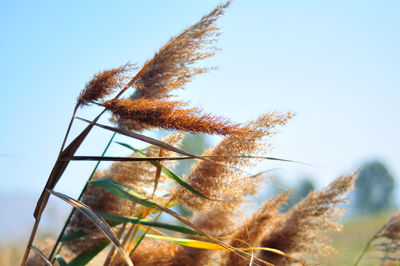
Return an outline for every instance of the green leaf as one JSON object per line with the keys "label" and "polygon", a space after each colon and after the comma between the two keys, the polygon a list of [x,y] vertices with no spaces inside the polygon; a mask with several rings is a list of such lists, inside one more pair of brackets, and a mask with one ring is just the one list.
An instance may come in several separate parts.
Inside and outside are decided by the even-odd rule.
{"label": "green leaf", "polygon": [[133,190],[109,178],[101,179],[90,181],[91,184],[95,185],[104,189],[120,197],[137,203],[145,206],[165,212],[170,215],[174,217],[180,221],[193,229],[201,235],[205,237],[214,243],[219,245],[224,248],[236,252],[240,252],[239,250],[210,235],[199,227],[194,224],[185,218],[181,215],[168,208],[161,206],[155,202],[152,201],[139,194]]}
{"label": "green leaf", "polygon": [[76,231],[78,232],[73,232],[66,235],[63,235],[60,239],[61,242],[66,242],[74,240],[84,236],[87,235],[84,231]]}
{"label": "green leaf", "polygon": [[[183,179],[167,168],[163,166],[162,167],[161,171],[170,178],[174,180],[179,184],[193,193],[201,197],[209,200],[213,200],[204,195],[185,182]],[[142,157],[147,157],[147,155],[141,151],[133,147],[128,144],[120,142],[116,142],[116,143],[121,145],[132,150]],[[157,166],[157,162],[153,161],[147,161],[150,163],[154,166]]]}
{"label": "green leaf", "polygon": [[107,241],[94,246],[87,250],[81,253],[71,261],[70,262],[68,265],[69,266],[81,266],[85,265],[90,261],[104,249],[109,243],[108,241]]}
{"label": "green leaf", "polygon": [[99,213],[104,219],[119,223],[126,223],[139,224],[147,226],[151,226],[159,228],[167,229],[172,231],[187,234],[189,235],[202,236],[198,233],[188,228],[181,226],[175,225],[159,222],[133,217],[120,216],[111,214],[103,213]]}
{"label": "green leaf", "polygon": [[55,258],[60,265],[61,266],[68,266],[68,265],[64,259],[63,257],[58,254],[55,256]]}
{"label": "green leaf", "polygon": [[133,201],[144,206],[160,210],[160,206],[156,203],[150,200],[131,189],[117,182],[110,178],[104,178],[100,179],[89,181],[89,183],[104,189],[107,191],[112,193],[120,197],[128,200]]}

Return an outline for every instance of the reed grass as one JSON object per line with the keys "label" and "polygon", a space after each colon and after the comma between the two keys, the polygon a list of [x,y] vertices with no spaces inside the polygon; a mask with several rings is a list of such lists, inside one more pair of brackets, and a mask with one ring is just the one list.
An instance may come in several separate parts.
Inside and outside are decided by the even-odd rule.
{"label": "reed grass", "polygon": [[[321,232],[341,229],[337,222],[343,211],[338,205],[346,201],[345,194],[353,188],[356,173],[337,178],[325,189],[312,192],[287,213],[279,212],[280,206],[286,202],[288,193],[272,197],[249,217],[242,219],[242,212],[249,205],[248,196],[256,194],[267,177],[262,174],[255,174],[243,169],[250,169],[262,160],[274,160],[291,161],[268,156],[270,138],[292,119],[293,114],[274,112],[260,115],[256,120],[243,124],[234,123],[225,118],[206,113],[197,107],[188,107],[187,103],[172,98],[175,90],[184,87],[197,75],[207,72],[210,68],[198,67],[198,62],[215,54],[214,44],[219,34],[216,21],[230,5],[230,1],[218,6],[198,22],[171,39],[150,59],[140,68],[128,64],[98,73],[87,83],[79,96],[57,160],[37,204],[34,214],[36,220],[21,265],[57,264],[62,265],[85,265],[111,245],[103,265],[275,265],[306,264],[306,258],[313,258],[315,262],[332,252],[327,239]],[[51,250],[34,244],[36,231],[50,195],[59,198],[75,207]],[[77,201],[56,191],[55,187],[69,163],[77,160],[93,160],[99,161]],[[115,133],[101,156],[75,156],[76,152],[94,126]],[[182,150],[179,145],[185,133],[217,134],[224,137],[218,145],[200,155]],[[196,159],[189,176],[183,178],[171,170],[177,160]],[[89,124],[65,147],[72,124],[76,118],[85,121]],[[106,152],[110,145],[122,145],[133,153],[126,157],[107,157]],[[91,121],[77,116],[79,109],[100,106],[104,109]],[[160,128],[173,132],[161,141],[139,133],[144,130]],[[112,142],[119,134],[147,143],[148,147],[144,149],[135,148],[130,143]],[[182,205],[193,212],[193,217],[185,218],[171,208],[178,205]],[[393,236],[393,222],[389,222],[376,236]],[[113,126],[99,124],[98,119],[106,113],[110,113],[110,120]],[[115,161],[108,169],[101,171],[97,168],[101,161]],[[166,223],[158,220],[161,214],[169,215],[177,223]],[[129,88],[135,89],[131,95],[125,95]],[[29,256],[31,249],[38,255]]]}

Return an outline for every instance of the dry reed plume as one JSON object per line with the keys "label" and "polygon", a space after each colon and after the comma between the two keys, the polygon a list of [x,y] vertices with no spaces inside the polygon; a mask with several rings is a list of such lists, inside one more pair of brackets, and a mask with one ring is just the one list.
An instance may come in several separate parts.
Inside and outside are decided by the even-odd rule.
{"label": "dry reed plume", "polygon": [[125,99],[116,101],[103,103],[103,105],[108,109],[120,120],[130,120],[129,129],[139,131],[152,128],[159,128],[177,130],[192,133],[201,133],[225,135],[229,135],[233,134],[240,135],[245,137],[249,130],[240,128],[238,124],[233,124],[226,119],[206,114],[202,114],[200,110],[196,108],[186,109],[181,108],[186,105],[182,102],[160,101],[153,101],[146,99],[133,100]]}
{"label": "dry reed plume", "polygon": [[[270,152],[269,141],[293,117],[291,113],[272,112],[261,115],[255,120],[242,125],[233,123],[223,118],[205,113],[197,108],[186,108],[186,103],[170,100],[173,90],[183,87],[197,75],[209,69],[194,64],[215,54],[214,44],[219,33],[215,23],[229,5],[229,2],[216,8],[197,23],[171,39],[133,76],[134,67],[129,64],[96,74],[85,86],[79,97],[57,161],[35,209],[36,220],[22,265],[36,265],[33,260],[27,260],[30,249],[37,250],[32,244],[42,214],[50,193],[75,206],[52,250],[44,252],[50,262],[62,264],[64,260],[82,265],[89,261],[110,243],[114,246],[108,253],[104,265],[218,265],[272,265],[287,265],[304,259],[306,253],[326,253],[330,251],[326,238],[320,235],[321,231],[341,229],[336,223],[343,211],[338,205],[344,202],[343,195],[353,188],[354,174],[336,179],[326,189],[312,192],[287,213],[279,213],[279,207],[286,202],[288,193],[274,196],[249,217],[245,218],[244,211],[250,203],[248,196],[257,194],[266,176],[262,174],[253,175],[248,172]],[[53,190],[70,161],[77,160],[76,151],[95,125],[115,133],[101,157],[89,156],[85,159],[115,161],[106,170],[98,170],[97,165],[77,202]],[[180,149],[179,145],[185,133],[204,133],[224,136],[221,142],[201,155],[194,155]],[[103,110],[68,146],[64,147],[78,108],[90,104],[102,106]],[[107,157],[105,154],[116,133],[144,141],[151,145],[141,151],[125,143],[121,144],[134,152],[128,157]],[[171,170],[175,160],[195,158],[196,162],[187,177],[180,177]],[[143,130],[160,128],[178,132],[170,135],[160,141],[137,133]],[[185,218],[169,208],[174,205],[182,205],[194,212],[192,217]],[[111,120],[118,128],[96,124],[105,111],[111,112]],[[159,222],[160,213],[165,213],[178,220],[182,224]],[[135,90],[128,98],[119,98],[132,86]],[[384,232],[391,235],[392,226],[388,224]],[[171,156],[178,156],[173,160],[169,160]]]}
{"label": "dry reed plume", "polygon": [[400,211],[396,211],[388,220],[369,241],[364,249],[360,255],[355,265],[358,265],[363,257],[369,249],[380,252],[380,256],[378,258],[380,261],[380,265],[398,265],[400,262]]}
{"label": "dry reed plume", "polygon": [[[320,191],[310,192],[307,197],[298,203],[289,211],[285,214],[280,216],[272,225],[274,229],[264,237],[261,246],[275,248],[291,255],[300,254],[307,252],[319,255],[325,255],[330,254],[333,250],[328,244],[329,238],[319,234],[319,232],[332,230],[341,231],[341,226],[337,224],[337,220],[342,215],[344,210],[338,206],[341,203],[345,202],[343,195],[353,189],[356,173],[351,175],[341,177],[332,182],[328,187]],[[289,259],[266,251],[262,251],[262,258],[277,265],[289,263]]]}
{"label": "dry reed plume", "polygon": [[127,64],[120,67],[104,71],[97,74],[86,84],[84,89],[81,92],[78,98],[77,106],[82,106],[91,104],[95,103],[99,100],[101,100],[113,93],[114,93],[116,89],[121,88],[126,85],[124,84],[128,78],[127,74],[134,69],[132,64]]}

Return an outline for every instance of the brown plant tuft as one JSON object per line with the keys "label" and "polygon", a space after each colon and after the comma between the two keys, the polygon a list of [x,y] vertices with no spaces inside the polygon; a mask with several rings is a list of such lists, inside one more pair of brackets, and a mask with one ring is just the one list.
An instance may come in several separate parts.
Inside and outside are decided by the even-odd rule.
{"label": "brown plant tuft", "polygon": [[383,240],[377,245],[384,254],[380,257],[381,265],[398,265],[400,262],[400,211],[396,211],[391,217],[383,226],[370,242],[379,238]]}
{"label": "brown plant tuft", "polygon": [[[139,72],[140,76],[137,81],[133,84],[136,90],[130,97],[131,100],[136,100],[142,98],[156,100],[168,98],[172,90],[182,87],[193,79],[197,75],[208,71],[210,68],[202,67],[196,67],[195,63],[205,59],[214,55],[216,49],[213,45],[216,41],[219,34],[219,29],[214,25],[218,18],[223,14],[225,9],[231,4],[229,0],[226,4],[218,6],[207,15],[202,17],[200,21],[169,40],[154,56],[153,58],[147,61]],[[113,116],[110,121],[118,124],[119,128],[123,130],[128,130],[131,123],[129,120],[123,119]]]}
{"label": "brown plant tuft", "polygon": [[376,236],[377,237],[385,237],[392,240],[400,241],[400,211],[397,211],[397,212],[393,214],[380,231]]}
{"label": "brown plant tuft", "polygon": [[[356,173],[350,175],[341,177],[332,182],[328,187],[320,191],[315,191],[311,192],[291,210],[281,216],[274,225],[274,229],[264,237],[261,245],[265,247],[278,249],[292,256],[299,252],[303,255],[307,252],[311,252],[315,255],[325,255],[330,253],[334,250],[328,244],[329,238],[318,234],[321,231],[335,230],[337,231],[341,230],[341,226],[337,224],[337,221],[343,213],[343,209],[338,207],[339,204],[347,201],[341,196],[353,189]],[[278,265],[283,265],[290,264],[291,260],[285,257],[265,251],[261,252],[261,258],[271,263]]]}
{"label": "brown plant tuft", "polygon": [[[131,257],[135,264],[135,266],[146,266],[161,265],[165,266],[194,265],[192,260],[190,258],[181,256],[180,250],[185,249],[181,246],[171,243],[163,241],[159,241],[151,239],[145,239],[138,247],[132,255]],[[120,266],[125,265],[122,261],[116,264],[116,265]]]}
{"label": "brown plant tuft", "polygon": [[97,73],[85,86],[83,90],[81,91],[77,101],[77,106],[83,106],[87,105],[91,103],[95,103],[100,100],[113,93],[116,88],[120,88],[124,86],[124,82],[128,79],[126,75],[129,71],[133,70],[133,65],[129,64],[122,65],[124,66],[116,68]]}
{"label": "brown plant tuft", "polygon": [[125,121],[129,120],[129,124],[126,125],[129,130],[133,130],[140,131],[144,129],[154,128],[158,128],[179,130],[184,132],[197,133],[217,134],[222,135],[232,135],[230,134],[245,136],[248,132],[248,130],[230,122],[226,119],[206,114],[202,114],[200,109],[195,108],[187,109],[183,109],[184,103],[175,101],[154,101],[146,99],[131,100],[126,99],[110,102],[102,104],[121,120]]}
{"label": "brown plant tuft", "polygon": [[202,68],[193,66],[197,61],[202,60],[214,55],[215,47],[209,45],[216,42],[219,30],[215,25],[216,20],[223,14],[225,9],[230,5],[230,0],[226,4],[217,6],[214,10],[207,15],[202,17],[200,21],[169,40],[154,56],[150,61],[154,61],[151,65],[141,76],[135,84],[136,92],[130,97],[133,99],[145,98],[150,99],[161,99],[167,96],[170,91],[174,89],[180,88],[192,80],[193,77],[208,70],[208,68]]}
{"label": "brown plant tuft", "polygon": [[[238,171],[224,165],[206,161],[201,161],[191,172],[187,180],[189,184],[204,195],[213,199],[223,200],[223,208],[236,208],[240,206],[248,195],[256,193],[259,187],[259,183],[256,178],[250,178],[243,172]],[[217,157],[220,156],[254,155],[267,153],[268,149],[268,145],[262,139],[276,133],[276,127],[285,125],[292,116],[290,113],[281,114],[279,113],[269,113],[261,116],[255,121],[249,123],[243,127],[250,132],[246,137],[234,135],[226,137],[213,149],[205,152],[203,155],[207,155],[216,156],[213,160],[237,167],[252,166],[250,159],[238,157]],[[218,204],[222,208],[221,201],[211,201],[198,197],[194,197],[190,192],[178,187],[177,194],[177,199],[182,202],[190,209],[204,213],[209,211]]]}
{"label": "brown plant tuft", "polygon": [[[232,242],[230,244],[235,247],[239,247],[243,248],[250,247],[255,247],[259,246],[264,236],[271,233],[273,221],[278,217],[278,211],[280,206],[285,203],[288,197],[288,193],[283,193],[272,198],[267,202],[266,202],[254,213],[250,219],[243,224],[231,235]],[[224,263],[225,265],[240,266],[244,266],[249,264],[248,260],[243,259],[234,253],[227,253],[226,261]],[[258,256],[259,251],[254,250],[253,252],[254,256]]]}

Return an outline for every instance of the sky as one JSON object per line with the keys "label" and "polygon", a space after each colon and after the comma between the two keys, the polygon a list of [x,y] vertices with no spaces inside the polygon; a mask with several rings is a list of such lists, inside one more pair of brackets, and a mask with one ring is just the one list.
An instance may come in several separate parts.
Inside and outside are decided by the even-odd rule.
{"label": "sky", "polygon": [[[217,66],[216,70],[198,77],[178,93],[180,98],[189,101],[192,106],[201,106],[205,111],[224,116],[236,122],[246,122],[265,112],[274,111],[290,111],[296,114],[293,120],[270,141],[273,145],[271,156],[301,161],[312,165],[265,162],[261,169],[272,169],[288,183],[294,183],[304,176],[311,176],[319,188],[340,175],[354,171],[363,163],[375,159],[382,160],[400,184],[400,127],[399,122],[400,104],[400,1],[294,1],[236,0],[218,23],[222,31],[216,56],[203,64]],[[17,1],[1,0],[0,5],[0,74],[2,98],[0,109],[0,155],[1,179],[0,194],[40,194],[58,154],[76,99],[84,85],[97,72],[131,62],[140,65],[171,37],[197,21],[221,2],[209,0],[195,1]],[[77,197],[94,164],[77,162],[70,165],[56,189]],[[82,155],[100,155],[111,133],[95,129],[78,153]],[[99,110],[87,108],[79,112],[81,117],[92,118]],[[72,131],[72,137],[86,124],[76,121]],[[114,145],[109,154],[129,154]],[[130,141],[119,136],[119,140]]]}

